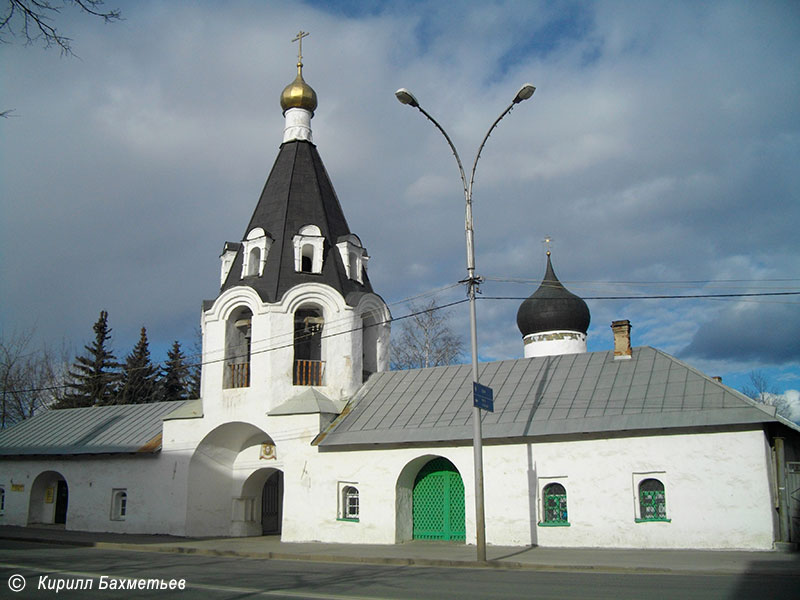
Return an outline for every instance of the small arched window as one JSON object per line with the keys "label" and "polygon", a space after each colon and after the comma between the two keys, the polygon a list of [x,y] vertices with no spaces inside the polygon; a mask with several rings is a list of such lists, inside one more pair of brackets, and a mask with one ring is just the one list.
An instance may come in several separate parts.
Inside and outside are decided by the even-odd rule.
{"label": "small arched window", "polygon": [[301,271],[304,272],[309,273],[313,272],[314,247],[309,244],[305,244],[302,249],[301,266]]}
{"label": "small arched window", "polygon": [[266,263],[267,256],[273,242],[269,234],[259,227],[251,230],[248,234],[246,239],[242,242],[243,256],[241,278],[259,276],[263,275],[263,271]]}
{"label": "small arched window", "polygon": [[359,283],[364,283],[364,274],[369,257],[363,247],[359,238],[354,234],[348,234],[337,239],[337,246],[348,278]]}
{"label": "small arched window", "polygon": [[543,517],[542,524],[549,525],[568,525],[567,495],[565,487],[558,483],[550,483],[543,488]]}
{"label": "small arched window", "polygon": [[665,488],[663,483],[657,479],[649,478],[641,481],[639,485],[639,494],[640,516],[640,521],[667,521],[665,495]]}
{"label": "small arched window", "polygon": [[359,492],[356,487],[349,485],[342,488],[341,507],[342,505],[342,514],[341,518],[347,520],[359,520]]}
{"label": "small arched window", "polygon": [[259,274],[260,261],[261,251],[257,246],[251,249],[249,256],[247,276],[255,276]]}
{"label": "small arched window", "polygon": [[315,225],[307,225],[300,228],[298,234],[293,237],[293,241],[295,257],[295,270],[298,272],[313,273],[321,273],[323,265],[324,238],[319,227]]}
{"label": "small arched window", "polygon": [[111,516],[112,520],[125,520],[127,513],[127,493],[125,489],[115,489],[112,493],[112,512]]}

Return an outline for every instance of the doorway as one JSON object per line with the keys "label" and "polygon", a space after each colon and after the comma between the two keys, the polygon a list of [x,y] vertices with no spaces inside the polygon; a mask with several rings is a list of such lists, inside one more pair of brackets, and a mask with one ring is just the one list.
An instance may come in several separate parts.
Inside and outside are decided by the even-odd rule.
{"label": "doorway", "polygon": [[422,467],[415,480],[413,491],[413,539],[465,541],[465,502],[463,481],[456,467],[446,458],[440,457],[430,461]]}
{"label": "doorway", "polygon": [[57,481],[54,516],[54,524],[65,524],[66,520],[68,503],[68,487],[65,480],[62,479]]}
{"label": "doorway", "polygon": [[262,492],[261,513],[262,535],[277,535],[281,534],[282,514],[283,492],[283,471],[276,471],[265,481]]}

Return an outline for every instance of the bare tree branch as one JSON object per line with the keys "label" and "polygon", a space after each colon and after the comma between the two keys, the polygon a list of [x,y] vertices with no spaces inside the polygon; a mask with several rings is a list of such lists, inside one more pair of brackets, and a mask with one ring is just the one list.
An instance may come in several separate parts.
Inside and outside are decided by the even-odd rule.
{"label": "bare tree branch", "polygon": [[456,363],[462,355],[463,345],[462,339],[452,331],[448,323],[449,314],[438,307],[434,299],[425,305],[409,304],[412,314],[410,318],[404,320],[396,338],[392,341],[392,369],[426,368]]}
{"label": "bare tree branch", "polygon": [[103,0],[61,0],[55,3],[48,0],[5,0],[6,4],[5,12],[0,19],[0,42],[9,43],[8,37],[14,37],[21,36],[27,45],[41,41],[46,49],[55,46],[59,47],[62,54],[74,56],[71,45],[73,40],[60,32],[54,23],[54,18],[60,14],[63,8],[72,5],[90,15],[101,18],[106,22],[121,20],[121,13],[118,9],[102,10]]}
{"label": "bare tree branch", "polygon": [[0,429],[33,416],[40,410],[49,406],[59,397],[66,371],[68,352],[64,348],[59,354],[46,347],[39,350],[31,349],[33,331],[16,332],[6,336],[0,335]]}

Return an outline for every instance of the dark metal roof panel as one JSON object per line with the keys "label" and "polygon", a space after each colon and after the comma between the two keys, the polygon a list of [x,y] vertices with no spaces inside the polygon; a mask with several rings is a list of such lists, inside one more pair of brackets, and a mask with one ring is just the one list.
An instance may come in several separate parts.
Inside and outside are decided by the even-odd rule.
{"label": "dark metal roof panel", "polygon": [[[274,236],[274,241],[268,253],[262,275],[241,277],[244,249],[240,246],[221,291],[238,286],[251,286],[265,302],[278,302],[290,288],[302,283],[313,282],[326,284],[339,291],[349,304],[356,303],[362,293],[372,293],[372,288],[365,270],[362,284],[347,277],[345,268],[336,245],[337,240],[351,234],[340,204],[325,168],[314,144],[300,140],[283,143],[243,237],[244,239],[253,228],[260,227]],[[316,273],[295,271],[293,238],[304,225],[317,225],[324,240],[322,273]]]}
{"label": "dark metal roof panel", "polygon": [[[775,421],[774,410],[757,404],[734,390],[715,381],[669,355],[650,347],[634,348],[631,360],[615,360],[611,351],[492,362],[480,365],[480,381],[494,389],[494,412],[482,416],[484,438],[488,440],[581,433],[718,425],[751,424]],[[356,396],[347,415],[334,424],[321,439],[320,445],[330,447],[369,444],[414,442],[469,441],[472,437],[472,401],[471,368],[468,364],[374,374]]]}
{"label": "dark metal roof panel", "polygon": [[183,406],[187,402],[163,402],[137,405],[121,405],[55,410],[49,410],[0,432],[0,456],[41,455],[64,455],[108,453],[156,452],[162,446],[156,438],[162,433],[162,419]]}

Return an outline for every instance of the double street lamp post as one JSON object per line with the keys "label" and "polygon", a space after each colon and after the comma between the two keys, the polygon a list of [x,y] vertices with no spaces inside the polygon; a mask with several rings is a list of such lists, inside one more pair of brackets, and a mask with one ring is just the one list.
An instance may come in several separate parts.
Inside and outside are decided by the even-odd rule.
{"label": "double street lamp post", "polygon": [[[404,88],[399,89],[395,94],[399,102],[418,109],[444,136],[457,162],[466,202],[465,215],[467,278],[463,281],[467,286],[470,315],[470,329],[473,382],[479,383],[478,364],[477,330],[475,300],[476,290],[482,279],[475,274],[474,234],[472,212],[472,188],[477,164],[484,146],[492,132],[501,120],[519,103],[530,98],[536,89],[532,84],[525,84],[519,90],[511,103],[493,123],[482,140],[475,157],[468,183],[458,151],[449,136],[439,123],[426,111],[421,107],[412,93]],[[477,561],[486,561],[485,521],[481,419],[480,408],[473,406],[473,434],[476,528]]]}

